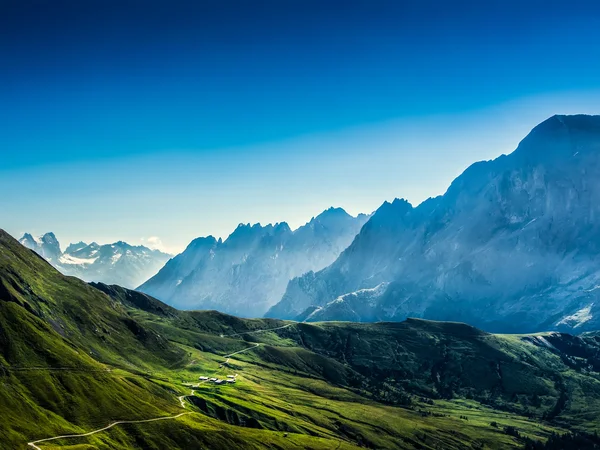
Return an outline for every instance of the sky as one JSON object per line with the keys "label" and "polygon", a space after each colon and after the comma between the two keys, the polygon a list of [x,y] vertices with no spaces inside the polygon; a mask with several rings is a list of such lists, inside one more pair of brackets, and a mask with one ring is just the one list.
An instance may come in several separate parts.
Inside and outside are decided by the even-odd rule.
{"label": "sky", "polygon": [[0,0],[0,226],[12,234],[55,232],[63,246],[78,241],[107,243],[119,240],[156,247],[174,253],[182,250],[193,238],[206,235],[225,237],[240,223],[287,221],[294,229],[330,206],[341,206],[351,213],[372,212],[385,200],[402,197],[414,204],[443,193],[453,179],[472,163],[512,152],[533,126],[554,114],[600,114],[600,4],[586,1],[400,1],[296,1],[55,1]]}

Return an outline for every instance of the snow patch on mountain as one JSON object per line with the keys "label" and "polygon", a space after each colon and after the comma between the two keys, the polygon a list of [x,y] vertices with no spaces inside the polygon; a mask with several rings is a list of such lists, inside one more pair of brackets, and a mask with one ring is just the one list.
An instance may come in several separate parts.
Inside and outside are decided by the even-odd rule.
{"label": "snow patch on mountain", "polygon": [[101,282],[107,284],[116,284],[128,288],[134,288],[147,279],[158,272],[168,260],[170,256],[157,250],[152,250],[143,246],[133,246],[121,241],[112,244],[100,245],[94,242],[88,245],[82,242],[69,245],[63,253],[60,249],[60,245],[53,233],[48,233],[39,238],[35,238],[27,232],[19,241],[23,245],[35,251],[43,257],[65,275],[75,276],[89,282]]}
{"label": "snow patch on mountain", "polygon": [[592,310],[594,303],[592,303],[577,311],[573,314],[565,317],[558,321],[556,325],[565,325],[569,326],[573,328],[577,328],[590,321],[593,319]]}
{"label": "snow patch on mountain", "polygon": [[[553,116],[535,128],[510,155],[473,164],[452,183],[444,195],[429,199],[416,207],[404,200],[387,201],[375,212],[350,245],[332,264],[320,271],[308,273],[291,281],[280,301],[269,310],[267,317],[294,319],[310,309],[320,320],[401,321],[409,317],[466,322],[488,331],[523,333],[554,329],[583,332],[600,326],[600,213],[600,116]],[[389,283],[385,292],[376,297],[348,296],[352,293],[378,286],[383,282]]]}
{"label": "snow patch on mountain", "polygon": [[61,264],[74,265],[89,265],[94,263],[98,258],[78,258],[71,255],[64,253],[59,259],[59,263]]}

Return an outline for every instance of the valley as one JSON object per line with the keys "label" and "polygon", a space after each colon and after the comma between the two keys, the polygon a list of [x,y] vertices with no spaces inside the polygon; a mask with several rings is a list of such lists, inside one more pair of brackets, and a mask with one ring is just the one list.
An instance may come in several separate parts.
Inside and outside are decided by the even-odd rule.
{"label": "valley", "polygon": [[600,450],[600,1],[286,0],[220,1],[0,0],[0,450]]}
{"label": "valley", "polygon": [[[523,448],[527,439],[543,442],[555,433],[598,431],[597,417],[600,412],[600,343],[595,335],[574,337],[566,334],[518,335],[492,335],[464,324],[410,320],[405,322],[372,324],[287,322],[273,319],[242,319],[212,311],[179,311],[147,295],[115,286],[91,285],[59,274],[50,265],[4,233],[0,237],[0,327],[2,376],[0,437],[12,448],[67,449],[94,448],[295,448]],[[235,384],[198,383],[199,376],[223,379],[236,374]]]}

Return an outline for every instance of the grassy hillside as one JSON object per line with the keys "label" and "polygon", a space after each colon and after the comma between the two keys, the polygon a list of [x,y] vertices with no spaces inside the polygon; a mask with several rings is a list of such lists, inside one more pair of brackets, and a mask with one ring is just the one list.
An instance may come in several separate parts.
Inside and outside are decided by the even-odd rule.
{"label": "grassy hillside", "polygon": [[[588,434],[600,430],[600,338],[592,334],[577,338],[559,333],[534,336],[490,335],[463,324],[410,320],[403,323],[354,324],[346,323],[307,324],[265,319],[245,320],[211,311],[180,312],[146,295],[114,286],[92,285],[60,275],[50,265],[0,231],[0,418],[0,440],[6,448],[25,449],[28,442],[68,434],[82,434],[105,427],[115,421],[146,421],[120,424],[90,436],[58,439],[34,444],[42,449],[312,448],[316,449],[391,448],[524,448],[574,429]],[[220,385],[199,380],[200,376],[224,378],[237,374],[236,383]]]}

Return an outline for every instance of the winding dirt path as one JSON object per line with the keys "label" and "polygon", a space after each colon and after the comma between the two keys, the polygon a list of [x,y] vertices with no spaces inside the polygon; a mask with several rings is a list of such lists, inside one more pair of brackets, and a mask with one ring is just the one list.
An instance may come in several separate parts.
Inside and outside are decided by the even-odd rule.
{"label": "winding dirt path", "polygon": [[182,408],[185,408],[186,406],[184,400],[184,398],[187,396],[185,395],[181,396],[179,396],[178,399],[180,403]]}
{"label": "winding dirt path", "polygon": [[153,422],[157,421],[166,420],[173,420],[185,415],[192,413],[188,412],[184,412],[186,413],[181,413],[175,416],[167,417],[162,417],[151,419],[140,420],[132,421],[118,421],[114,422],[103,428],[97,430],[82,434],[65,435],[48,438],[43,439],[30,442],[27,445],[37,450],[42,450],[39,446],[35,445],[45,442],[62,439],[71,438],[76,438],[90,436],[97,433],[107,430],[117,425],[122,424],[133,424]]}
{"label": "winding dirt path", "polygon": [[296,324],[296,322],[294,322],[286,325],[274,328],[257,330],[245,332],[237,333],[226,335],[221,334],[220,337],[229,337],[245,335],[250,334],[255,334],[265,332],[273,331],[287,328]]}
{"label": "winding dirt path", "polygon": [[225,360],[224,364],[227,364],[232,356],[249,351],[254,349],[260,346],[262,344],[260,343],[252,343],[255,345],[252,347],[250,347],[224,356]]}
{"label": "winding dirt path", "polygon": [[[61,439],[76,438],[90,436],[107,430],[119,424],[130,424],[145,423],[164,420],[173,420],[185,415],[192,413],[190,412],[186,412],[170,417],[163,417],[151,419],[132,421],[116,421],[103,428],[97,430],[82,434],[64,435],[32,441],[26,444],[36,450],[42,450],[37,444]],[[257,333],[282,329],[294,325],[293,323],[284,326],[270,329],[266,329],[234,334],[220,337],[226,337]],[[223,356],[226,365],[232,356],[252,350],[263,344],[259,343],[252,343],[254,346]],[[186,408],[184,400],[187,395],[176,397],[180,403],[182,408]],[[191,390],[191,396],[195,394],[195,390]],[[109,371],[111,369],[105,369]],[[204,383],[202,382],[197,385]]]}

